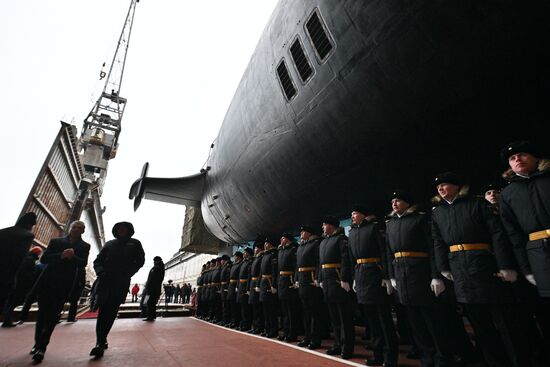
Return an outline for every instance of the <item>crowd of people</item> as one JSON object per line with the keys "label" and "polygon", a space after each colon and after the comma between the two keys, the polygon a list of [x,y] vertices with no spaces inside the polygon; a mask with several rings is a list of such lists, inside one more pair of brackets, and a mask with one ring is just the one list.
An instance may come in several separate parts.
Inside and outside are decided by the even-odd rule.
{"label": "crowd of people", "polygon": [[[233,261],[225,254],[205,263],[198,281],[198,317],[221,325],[314,349],[320,348],[322,339],[328,338],[329,318],[333,344],[325,353],[348,359],[354,355],[355,335],[354,325],[359,319],[366,327],[374,357],[365,361],[368,366],[398,366],[398,340],[403,337],[400,327],[397,332],[392,311],[398,311],[398,321],[406,318],[423,366],[450,366],[474,362],[489,366],[548,366],[550,333],[550,163],[536,146],[526,141],[518,141],[503,147],[500,157],[508,167],[503,175],[508,183],[504,189],[489,185],[481,196],[471,195],[466,180],[456,173],[446,172],[435,177],[432,213],[420,212],[412,193],[401,190],[393,191],[387,199],[391,212],[384,221],[378,221],[363,204],[351,207],[351,228],[347,237],[336,216],[324,216],[321,229],[310,225],[301,226],[299,244],[292,233],[266,237],[233,255]],[[465,318],[473,331],[474,344],[465,329]]]}

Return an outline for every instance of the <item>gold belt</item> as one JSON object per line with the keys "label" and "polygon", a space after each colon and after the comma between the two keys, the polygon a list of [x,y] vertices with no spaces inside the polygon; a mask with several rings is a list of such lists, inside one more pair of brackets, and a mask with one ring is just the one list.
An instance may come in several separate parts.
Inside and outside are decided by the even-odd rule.
{"label": "gold belt", "polygon": [[272,277],[272,275],[262,275],[262,279],[271,279]]}
{"label": "gold belt", "polygon": [[479,250],[488,250],[490,249],[490,245],[485,243],[475,243],[473,244],[459,244],[451,246],[450,247],[450,252],[464,251]]}
{"label": "gold belt", "polygon": [[210,285],[217,286],[221,285],[221,283],[210,283]]}
{"label": "gold belt", "polygon": [[256,277],[251,277],[252,282],[253,281],[256,281],[260,278]]}
{"label": "gold belt", "polygon": [[280,273],[279,271],[280,275],[286,276],[290,276],[294,275],[294,272],[292,271],[280,271]]}
{"label": "gold belt", "polygon": [[312,272],[316,271],[316,267],[300,267],[299,269],[298,267],[298,272]]}
{"label": "gold belt", "polygon": [[529,234],[529,240],[532,241],[548,238],[550,237],[550,229],[545,229],[545,230],[534,232]]}
{"label": "gold belt", "polygon": [[226,285],[229,283],[227,282],[221,282],[221,285]]}
{"label": "gold belt", "polygon": [[240,279],[239,282],[241,283],[245,283],[249,280],[247,279]]}
{"label": "gold belt", "polygon": [[322,269],[337,269],[341,267],[341,264],[339,263],[325,263],[327,264],[322,264]]}
{"label": "gold belt", "polygon": [[238,282],[238,280],[236,279],[231,279],[229,282],[232,284],[234,284]]}
{"label": "gold belt", "polygon": [[381,261],[381,258],[375,257],[371,257],[373,258],[361,258],[356,260],[357,264],[375,263],[377,263]]}
{"label": "gold belt", "polygon": [[425,252],[398,252],[394,253],[394,255],[395,258],[407,257],[411,257],[428,258],[429,256],[429,254]]}

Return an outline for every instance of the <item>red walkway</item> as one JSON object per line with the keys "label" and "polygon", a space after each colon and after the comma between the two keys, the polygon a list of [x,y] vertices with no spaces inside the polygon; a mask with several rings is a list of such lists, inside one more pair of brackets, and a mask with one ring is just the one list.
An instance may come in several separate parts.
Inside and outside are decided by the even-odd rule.
{"label": "red walkway", "polygon": [[[88,354],[95,341],[95,320],[81,320],[73,324],[63,322],[57,326],[43,362],[40,366],[94,366],[117,366],[208,367],[237,365],[246,367],[257,366],[265,367],[274,366],[296,367],[311,366],[321,367],[332,366],[361,365],[366,354],[363,348],[357,351],[360,355],[354,362],[344,361],[338,358],[329,359],[319,354],[308,353],[301,348],[292,348],[286,344],[260,338],[214,326],[193,318],[160,318],[154,323],[145,323],[139,319],[118,319],[109,337],[109,348],[102,359],[97,361],[91,360]],[[12,329],[0,329],[0,366],[31,366],[31,359],[28,353],[33,344],[34,323],[27,323]],[[412,366],[408,360],[404,360],[403,366]]]}

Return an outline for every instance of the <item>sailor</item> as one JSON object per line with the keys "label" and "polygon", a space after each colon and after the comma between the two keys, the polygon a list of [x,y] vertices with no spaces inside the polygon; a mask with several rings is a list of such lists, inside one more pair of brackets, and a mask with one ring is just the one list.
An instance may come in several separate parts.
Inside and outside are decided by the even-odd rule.
{"label": "sailor", "polygon": [[397,366],[398,352],[398,345],[396,332],[392,317],[390,303],[391,299],[389,296],[394,292],[387,273],[386,258],[386,249],[378,229],[379,225],[374,215],[369,215],[365,207],[361,205],[355,205],[351,212],[351,220],[352,224],[349,233],[348,245],[350,250],[350,258],[354,267],[355,288],[358,303],[364,307],[366,320],[370,330],[372,347],[375,357],[366,361],[366,365],[374,365]]}
{"label": "sailor", "polygon": [[231,318],[232,306],[230,301],[228,298],[228,292],[230,275],[233,263],[230,261],[230,257],[225,254],[221,256],[221,259],[220,289],[221,289],[220,297],[222,305],[222,320],[216,323],[228,327],[231,325]]}
{"label": "sailor", "polygon": [[520,343],[516,340],[519,336],[514,333],[514,322],[509,308],[504,305],[511,302],[511,292],[508,284],[516,281],[517,273],[514,269],[514,260],[503,229],[498,217],[487,206],[484,199],[468,195],[469,188],[456,173],[446,172],[436,176],[435,183],[438,195],[433,200],[436,205],[432,210],[432,232],[437,270],[445,277],[453,282],[457,301],[463,304],[476,335],[478,344],[488,366],[521,366],[521,357],[519,349]]}
{"label": "sailor", "polygon": [[323,221],[323,239],[320,244],[320,259],[321,269],[318,280],[323,290],[325,300],[327,304],[334,333],[333,346],[325,352],[329,355],[336,355],[340,354],[343,359],[348,359],[353,356],[354,350],[353,307],[352,308],[353,296],[351,292],[352,272],[349,255],[348,240],[339,224],[339,220],[333,216],[324,216]]}
{"label": "sailor", "polygon": [[482,188],[481,193],[484,198],[489,203],[491,207],[498,211],[498,204],[502,188],[498,185],[491,183],[488,184]]}
{"label": "sailor", "polygon": [[234,261],[230,269],[230,273],[227,296],[227,300],[230,302],[231,314],[231,322],[229,327],[234,328],[239,327],[241,319],[241,313],[240,306],[237,302],[237,289],[239,282],[239,278],[240,268],[242,264],[243,256],[242,251],[236,251],[233,256]]}
{"label": "sailor", "polygon": [[237,302],[239,305],[241,312],[241,322],[237,330],[249,332],[251,330],[252,322],[252,309],[249,303],[249,277],[252,261],[253,249],[247,246],[243,251],[243,261],[240,267],[239,274],[239,281],[237,289]]}
{"label": "sailor", "polygon": [[278,263],[277,248],[275,247],[279,241],[272,237],[266,237],[264,244],[264,252],[262,257],[260,275],[261,273],[260,286],[260,301],[262,304],[265,323],[265,331],[263,335],[269,338],[273,338],[278,336],[278,307],[277,288],[279,272],[278,271]]}
{"label": "sailor", "polygon": [[264,320],[262,306],[260,302],[260,292],[261,270],[261,266],[263,254],[264,240],[256,240],[253,245],[254,256],[249,274],[248,290],[249,294],[249,299],[248,301],[252,308],[252,315],[253,327],[251,333],[254,334],[262,334],[264,331]]}
{"label": "sailor", "polygon": [[223,257],[217,257],[215,260],[211,276],[209,300],[210,306],[210,314],[209,321],[214,323],[218,323],[222,321],[221,286],[222,258]]}
{"label": "sailor", "polygon": [[300,228],[300,244],[297,250],[297,270],[295,280],[295,286],[297,287],[302,306],[304,327],[304,339],[298,343],[298,346],[307,348],[313,350],[320,348],[321,344],[321,325],[323,322],[322,317],[321,306],[323,302],[323,296],[322,291],[317,280],[317,275],[320,271],[319,254],[319,247],[321,239],[312,226],[305,225]]}
{"label": "sailor", "polygon": [[294,286],[294,281],[296,269],[296,252],[297,244],[294,240],[294,236],[290,233],[286,232],[281,235],[278,251],[279,280],[277,284],[278,292],[278,296],[281,303],[283,323],[283,335],[279,336],[279,340],[289,342],[296,342],[300,321],[298,307],[298,295]]}
{"label": "sailor", "polygon": [[448,366],[453,364],[453,357],[448,330],[444,329],[445,322],[441,308],[436,302],[436,298],[445,291],[445,286],[440,273],[436,270],[433,255],[433,248],[428,217],[425,213],[418,210],[410,193],[400,190],[395,190],[391,196],[391,204],[392,210],[386,223],[386,244],[389,251],[388,267],[392,284],[397,291],[399,303],[405,306],[413,336],[419,349],[422,366]]}
{"label": "sailor", "polygon": [[204,303],[203,299],[204,289],[204,279],[207,266],[207,264],[203,264],[201,272],[197,279],[196,283],[197,295],[196,297],[197,301],[196,317],[202,319],[203,315],[203,311]]}
{"label": "sailor", "polygon": [[500,203],[500,207],[502,220],[511,241],[522,272],[529,282],[536,286],[541,297],[550,298],[550,165],[550,161],[543,158],[537,147],[527,141],[518,141],[509,144],[502,149],[501,154],[502,158],[510,167],[502,176],[509,181],[509,185],[502,191]]}

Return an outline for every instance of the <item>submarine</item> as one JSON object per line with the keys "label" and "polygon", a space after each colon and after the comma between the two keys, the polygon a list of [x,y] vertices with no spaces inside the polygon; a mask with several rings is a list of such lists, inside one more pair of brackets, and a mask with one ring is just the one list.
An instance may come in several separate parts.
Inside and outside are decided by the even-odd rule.
{"label": "submarine", "polygon": [[206,166],[189,176],[173,178],[147,177],[148,163],[131,187],[129,196],[136,210],[143,198],[200,208],[207,229],[220,240],[229,243],[252,241],[258,234],[297,230],[302,223],[313,223],[326,214],[347,218],[353,203],[361,203],[379,217],[390,211],[389,195],[396,188],[410,190],[419,202],[426,201],[435,194],[433,178],[437,173],[451,170],[465,175],[473,190],[496,180],[505,167],[499,158],[500,148],[512,140],[529,139],[543,147],[549,136],[550,66],[550,3],[543,1],[520,2],[479,0],[416,1],[390,0],[281,0],[274,9],[235,93],[210,152]]}

